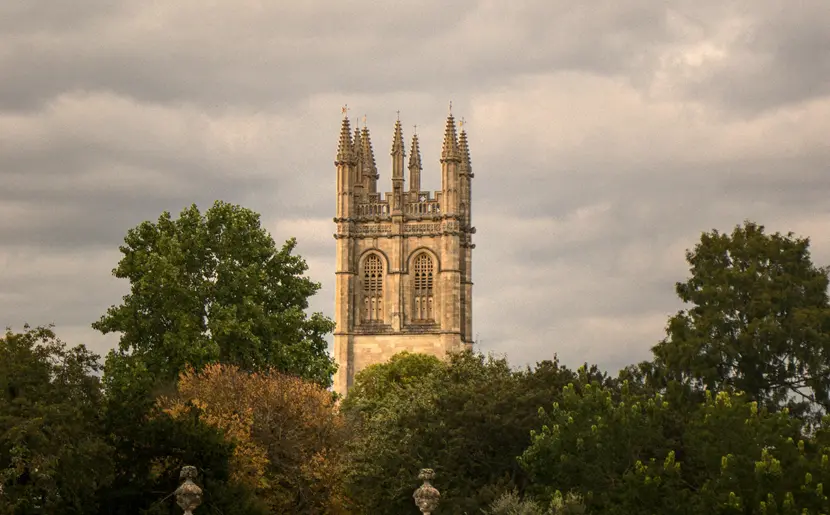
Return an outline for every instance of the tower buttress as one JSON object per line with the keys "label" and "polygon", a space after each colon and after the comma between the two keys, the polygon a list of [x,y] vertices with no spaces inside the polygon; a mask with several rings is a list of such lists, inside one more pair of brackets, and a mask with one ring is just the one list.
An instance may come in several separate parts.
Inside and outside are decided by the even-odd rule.
{"label": "tower buttress", "polygon": [[460,166],[461,196],[461,242],[460,263],[462,267],[461,309],[462,321],[462,340],[467,348],[471,348],[473,343],[472,310],[472,250],[475,246],[472,242],[472,234],[476,231],[472,226],[472,201],[471,190],[473,174],[466,131],[462,119],[462,127],[459,138],[459,151],[461,159]]}
{"label": "tower buttress", "polygon": [[353,374],[353,340],[349,333],[354,324],[350,300],[354,292],[356,275],[355,260],[355,250],[351,234],[356,208],[355,196],[359,185],[357,171],[358,163],[356,142],[352,140],[349,119],[345,116],[347,108],[343,107],[344,118],[342,122],[337,155],[335,163],[337,170],[337,205],[335,221],[337,225],[337,232],[334,236],[336,240],[335,285],[335,310],[334,357],[339,365],[334,382],[339,385],[346,385]]}
{"label": "tower buttress", "polygon": [[340,218],[347,218],[353,215],[353,197],[355,153],[350,133],[350,126],[348,118],[344,117],[342,122],[337,154],[335,164],[337,171],[337,204],[336,215]]}

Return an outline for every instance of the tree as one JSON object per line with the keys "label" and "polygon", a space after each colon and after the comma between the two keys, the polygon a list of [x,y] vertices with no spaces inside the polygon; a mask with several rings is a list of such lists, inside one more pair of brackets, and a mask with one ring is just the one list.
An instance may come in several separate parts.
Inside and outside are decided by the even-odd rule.
{"label": "tree", "polygon": [[818,409],[826,411],[830,406],[830,308],[828,302],[828,269],[815,267],[811,260],[808,239],[778,233],[767,235],[762,226],[747,221],[743,226],[737,226],[731,234],[704,233],[693,251],[687,252],[686,258],[690,265],[691,278],[675,287],[680,300],[693,305],[669,318],[666,338],[653,348],[655,363],[668,377],[703,389],[742,391],[771,408],[787,405],[800,415]]}
{"label": "tree", "polygon": [[830,478],[829,418],[812,437],[805,436],[802,422],[785,411],[770,412],[742,394],[707,392],[705,401],[691,410],[682,407],[683,426],[677,428],[678,410],[660,395],[643,395],[631,392],[624,383],[619,393],[595,384],[582,387],[581,392],[571,386],[566,388],[560,401],[540,413],[541,419],[532,437],[532,443],[520,459],[534,483],[530,490],[540,502],[561,497],[561,490],[583,497],[587,513],[618,515],[634,513],[692,515],[703,513],[722,514],[789,514],[817,515],[830,509],[830,503],[823,492],[823,486]]}
{"label": "tree", "polygon": [[107,486],[112,480],[112,450],[104,440],[100,412],[102,395],[98,376],[98,357],[81,345],[71,348],[57,338],[51,327],[25,328],[23,333],[14,333],[8,328],[0,341],[0,486],[3,490],[0,506],[0,513],[55,513],[78,514],[96,513],[99,489]]}
{"label": "tree", "polygon": [[[583,369],[579,374],[560,366],[557,361],[540,363],[534,370],[513,371],[506,361],[465,352],[451,355],[445,365],[423,367],[429,360],[414,354],[400,356],[390,365],[382,365],[363,375],[358,374],[355,387],[343,402],[343,412],[350,424],[348,485],[350,497],[357,505],[354,513],[389,514],[416,513],[411,495],[417,485],[417,473],[420,468],[434,468],[437,474],[435,484],[442,494],[440,510],[450,513],[479,513],[502,495],[515,489],[521,494],[527,485],[526,476],[515,458],[530,444],[529,431],[537,425],[537,407],[554,402],[567,383],[585,381],[596,369]],[[380,389],[369,388],[367,384],[394,371],[423,371],[426,367],[432,371],[412,373],[412,381],[379,382],[390,385],[383,395],[375,395]],[[368,403],[356,397],[362,393],[370,396]]]}
{"label": "tree", "polygon": [[173,397],[159,399],[159,405],[175,419],[197,409],[206,423],[222,432],[235,447],[230,461],[229,476],[233,483],[244,485],[265,501],[272,513],[321,514],[346,513],[339,472],[343,435],[341,418],[334,409],[334,399],[330,392],[313,383],[272,370],[251,374],[231,365],[206,365],[200,373],[190,369],[182,374],[178,383],[178,393]]}
{"label": "tree", "polygon": [[403,351],[393,356],[389,361],[372,365],[357,373],[354,384],[350,389],[341,406],[344,412],[352,416],[359,415],[370,415],[376,412],[383,403],[386,397],[398,389],[411,387],[431,374],[436,373],[443,369],[444,365],[436,356]]}
{"label": "tree", "polygon": [[270,512],[265,504],[255,497],[253,490],[231,479],[231,462],[236,447],[219,429],[208,424],[200,410],[190,406],[178,412],[175,418],[159,409],[141,415],[138,421],[130,426],[121,423],[112,436],[116,447],[116,476],[113,484],[101,492],[100,513],[110,515],[180,515],[181,511],[172,494],[179,485],[181,468],[186,465],[196,465],[199,473],[198,483],[203,489],[203,502],[199,509],[207,513],[221,513],[225,515],[266,515]]}
{"label": "tree", "polygon": [[233,364],[250,371],[274,368],[329,387],[335,366],[328,354],[324,336],[335,327],[331,320],[318,313],[307,316],[308,300],[321,286],[304,276],[308,264],[300,257],[292,254],[297,242],[291,238],[279,250],[269,234],[260,225],[259,215],[247,209],[222,202],[217,202],[202,215],[195,205],[185,209],[175,221],[167,211],[155,223],[145,222],[128,231],[120,250],[123,256],[112,274],[130,281],[131,289],[121,305],[112,307],[92,326],[103,333],[121,332],[119,347],[108,356],[108,367],[135,370],[145,369],[151,378],[173,380],[189,365],[199,368],[213,362]]}

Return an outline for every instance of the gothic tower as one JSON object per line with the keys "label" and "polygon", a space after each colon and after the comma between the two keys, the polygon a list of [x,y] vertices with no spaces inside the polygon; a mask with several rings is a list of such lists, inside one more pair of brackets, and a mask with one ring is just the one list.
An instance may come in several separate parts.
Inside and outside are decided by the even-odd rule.
{"label": "gothic tower", "polygon": [[447,119],[440,161],[443,188],[437,192],[421,191],[421,158],[417,134],[413,135],[408,163],[409,189],[404,188],[405,148],[400,120],[395,123],[392,144],[391,191],[381,195],[377,190],[379,178],[368,128],[356,129],[353,136],[348,118],[344,114],[336,159],[336,272],[334,354],[339,367],[334,382],[335,391],[344,395],[353,383],[355,374],[367,366],[385,361],[398,352],[405,351],[431,354],[443,359],[447,353],[472,348],[472,235],[476,231],[471,225],[471,180],[473,176],[467,137],[463,125],[459,136],[452,113]]}

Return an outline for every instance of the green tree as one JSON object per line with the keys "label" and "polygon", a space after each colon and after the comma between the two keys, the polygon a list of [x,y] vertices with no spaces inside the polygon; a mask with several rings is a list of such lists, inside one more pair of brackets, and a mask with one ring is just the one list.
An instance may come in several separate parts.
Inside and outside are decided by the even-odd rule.
{"label": "green tree", "polygon": [[383,403],[386,397],[395,391],[412,387],[418,382],[425,380],[431,374],[436,373],[444,368],[444,364],[435,356],[404,351],[393,356],[389,361],[372,365],[361,371],[356,375],[354,383],[341,405],[343,412],[352,416],[359,415],[370,415],[375,413]]}
{"label": "green tree", "polygon": [[101,413],[102,393],[98,376],[98,357],[81,345],[71,348],[57,338],[51,327],[32,328],[25,326],[23,333],[14,333],[8,328],[0,341],[0,482],[3,492],[0,502],[0,513],[18,514],[41,513],[87,514],[97,512],[96,498],[100,490],[112,481],[112,450],[104,440]]}
{"label": "green tree", "polygon": [[[580,382],[599,373],[594,369],[584,369],[578,374],[553,362],[542,362],[535,369],[513,371],[505,359],[495,359],[469,353],[452,354],[445,365],[430,365],[431,360],[412,354],[398,357],[391,365],[381,366],[357,378],[354,390],[350,392],[343,404],[344,415],[352,426],[348,445],[349,459],[347,478],[350,496],[357,505],[355,513],[387,514],[417,513],[411,496],[418,483],[416,478],[419,468],[434,468],[437,475],[434,483],[442,494],[440,511],[450,513],[479,513],[502,495],[515,489],[521,494],[526,484],[526,476],[515,458],[530,444],[529,431],[537,425],[537,407],[550,404],[559,398],[562,387],[571,382]],[[376,395],[381,389],[365,387],[364,382],[372,383],[380,377],[380,385],[389,385],[383,395]],[[411,380],[387,380],[400,371],[407,371]],[[355,397],[366,394],[372,402],[365,402]]]}
{"label": "green tree", "polygon": [[[830,509],[823,487],[830,478],[829,418],[812,437],[805,436],[802,422],[785,411],[770,412],[742,394],[707,393],[705,400],[691,411],[682,406],[682,414],[660,395],[643,395],[631,392],[625,383],[618,393],[597,384],[579,389],[567,386],[560,401],[540,413],[539,428],[534,431],[531,444],[522,456],[521,462],[534,482],[530,490],[541,501],[557,498],[562,490],[582,496],[588,513],[619,515],[634,513],[651,514],[788,514],[817,515]],[[677,421],[682,418],[685,422],[678,429]]]}
{"label": "green tree", "polygon": [[297,242],[291,238],[278,250],[272,237],[260,226],[259,215],[245,208],[217,201],[204,215],[194,205],[182,211],[177,220],[165,211],[156,223],[146,222],[128,231],[120,250],[123,256],[112,274],[130,281],[131,290],[120,305],[111,307],[93,327],[103,333],[120,332],[119,346],[108,357],[108,368],[145,373],[153,378],[173,380],[190,364],[197,368],[212,362],[232,364],[251,371],[273,368],[328,386],[336,366],[327,353],[326,334],[333,330],[333,321],[318,313],[307,316],[308,300],[321,286],[306,277],[307,265],[302,257],[292,254]]}
{"label": "green tree", "polygon": [[693,307],[678,312],[668,322],[667,337],[654,348],[655,364],[669,380],[676,380],[700,389],[742,391],[771,408],[786,405],[799,414],[830,408],[830,308],[828,302],[828,269],[814,266],[809,251],[809,240],[788,234],[766,234],[762,226],[747,221],[743,226],[737,226],[731,234],[704,233],[693,251],[686,252],[691,274],[687,281],[676,285],[678,297]]}

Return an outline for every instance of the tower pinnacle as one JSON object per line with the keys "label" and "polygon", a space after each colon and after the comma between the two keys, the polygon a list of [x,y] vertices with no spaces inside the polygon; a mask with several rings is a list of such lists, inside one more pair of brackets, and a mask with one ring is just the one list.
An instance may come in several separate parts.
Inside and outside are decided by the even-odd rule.
{"label": "tower pinnacle", "polygon": [[369,132],[368,127],[363,127],[361,134],[361,143],[362,145],[361,154],[363,181],[367,193],[377,193],[377,182],[378,174]]}
{"label": "tower pinnacle", "polygon": [[376,173],[376,164],[368,128],[365,125],[361,134],[362,152],[362,156],[364,167],[368,167],[373,173]]}
{"label": "tower pinnacle", "polygon": [[417,134],[415,134],[412,139],[409,162],[407,167],[411,170],[414,169],[422,170],[422,166],[419,146],[419,142]]}
{"label": "tower pinnacle", "polygon": [[[337,164],[347,163],[351,162],[354,154],[354,150],[352,146],[350,125],[348,118],[344,116],[341,126],[340,138],[339,140],[336,161]],[[344,113],[347,107],[343,107]]]}
{"label": "tower pinnacle", "polygon": [[420,193],[420,176],[422,169],[421,159],[419,147],[419,142],[417,134],[414,134],[412,140],[410,155],[408,166],[410,174],[410,191],[416,193]]}
{"label": "tower pinnacle", "polygon": [[447,118],[441,158],[443,160],[458,160],[458,146],[457,135],[455,127],[455,121],[451,113]]}
{"label": "tower pinnacle", "polygon": [[395,124],[393,140],[391,155],[394,156],[399,155],[403,156],[405,154],[403,144],[403,140],[402,129],[401,125],[400,120],[397,120]]}
{"label": "tower pinnacle", "polygon": [[[392,162],[392,177],[394,190],[402,190],[402,184],[404,177],[404,162],[405,154],[401,124],[398,119],[395,124],[392,148],[391,150]],[[396,181],[402,182],[396,186]]]}
{"label": "tower pinnacle", "polygon": [[469,173],[471,170],[471,162],[468,143],[466,131],[463,127],[464,122],[462,118],[461,127],[461,131],[459,137],[459,143],[458,147],[460,156],[461,164],[460,169],[464,172]]}

